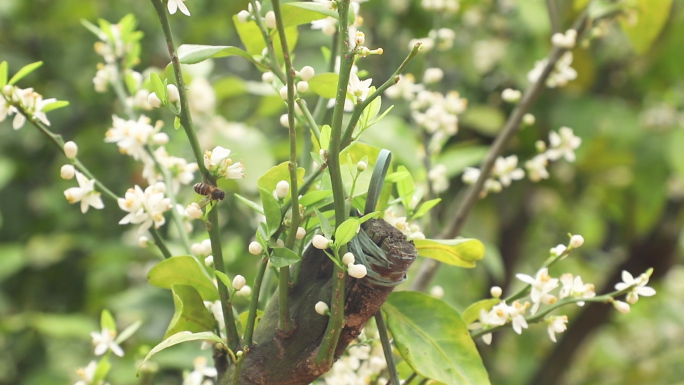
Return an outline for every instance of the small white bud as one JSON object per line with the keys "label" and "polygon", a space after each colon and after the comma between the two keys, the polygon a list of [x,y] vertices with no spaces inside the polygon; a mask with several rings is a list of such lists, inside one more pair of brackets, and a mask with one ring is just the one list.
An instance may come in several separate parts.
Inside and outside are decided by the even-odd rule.
{"label": "small white bud", "polygon": [[284,241],[282,239],[278,239],[276,242],[276,246],[279,247],[285,247]]}
{"label": "small white bud", "polygon": [[348,274],[352,277],[359,279],[364,278],[367,274],[367,269],[365,265],[359,264],[353,265],[355,264],[348,264]]}
{"label": "small white bud", "polygon": [[207,267],[209,267],[213,266],[214,260],[214,259],[213,255],[207,255],[209,256],[205,257],[204,262]]}
{"label": "small white bud", "polygon": [[253,255],[258,255],[262,254],[263,250],[263,248],[260,243],[254,241],[250,243],[248,247],[249,253]]}
{"label": "small white bud", "polygon": [[283,100],[287,100],[288,96],[287,90],[287,86],[282,86],[279,91],[280,95]]}
{"label": "small white bud", "polygon": [[330,241],[324,236],[320,234],[318,234],[313,237],[312,242],[312,243],[315,248],[323,250],[328,248],[329,247],[329,243]]}
{"label": "small white bud", "polygon": [[152,188],[153,192],[158,193],[165,193],[167,189],[167,187],[165,183],[160,181],[154,184]]}
{"label": "small white bud", "polygon": [[500,298],[502,294],[502,288],[497,286],[493,286],[490,290],[490,293],[493,298]]}
{"label": "small white bud", "polygon": [[430,295],[435,298],[439,299],[443,298],[444,294],[445,294],[444,290],[441,286],[437,285],[435,286],[433,286],[430,291]]}
{"label": "small white bud", "polygon": [[246,285],[239,290],[236,293],[237,296],[245,297],[249,297],[252,293],[252,290],[250,286]]}
{"label": "small white bud", "polygon": [[550,249],[550,252],[551,256],[559,256],[563,254],[566,250],[566,246],[561,244],[560,244],[555,247]]}
{"label": "small white bud", "polygon": [[249,20],[250,16],[251,16],[249,11],[243,10],[237,14],[237,18],[239,22],[244,23],[245,23]]}
{"label": "small white bud", "polygon": [[284,114],[280,117],[279,121],[281,125],[287,128],[289,128],[289,119],[288,114]]}
{"label": "small white bud", "polygon": [[326,315],[326,314],[329,310],[329,309],[328,305],[324,302],[322,301],[320,301],[315,304],[315,311],[320,315]]}
{"label": "small white bud", "polygon": [[212,249],[211,240],[208,238],[207,238],[200,243],[201,248],[201,252],[200,255],[207,255],[212,254]]}
{"label": "small white bud", "polygon": [[525,125],[531,126],[535,124],[536,120],[535,116],[534,115],[530,113],[526,113],[525,115],[524,113],[522,120]]}
{"label": "small white bud", "polygon": [[153,135],[152,142],[156,145],[164,145],[168,143],[169,141],[169,137],[166,133],[160,132]]}
{"label": "small white bud", "polygon": [[363,45],[365,42],[365,35],[363,32],[359,31],[356,32],[355,41],[356,45],[359,46]]}
{"label": "small white bud", "polygon": [[501,95],[503,100],[510,103],[514,103],[519,101],[522,95],[522,93],[518,90],[508,88],[504,90],[503,91]]}
{"label": "small white bud", "polygon": [[296,84],[297,92],[302,93],[304,93],[308,91],[309,90],[309,86],[308,82],[304,81],[301,81]]}
{"label": "small white bud", "polygon": [[201,243],[193,243],[190,249],[192,254],[197,256],[201,256],[204,255]]}
{"label": "small white bud", "polygon": [[145,248],[147,247],[149,243],[149,239],[145,236],[142,236],[138,239],[138,243],[141,248]]}
{"label": "small white bud", "polygon": [[584,242],[584,238],[580,235],[572,235],[571,239],[570,240],[570,246],[573,248],[578,248],[582,246]]}
{"label": "small white bud", "polygon": [[635,304],[638,300],[638,295],[636,292],[632,291],[626,294],[626,301],[630,304]]}
{"label": "small white bud", "polygon": [[296,232],[296,239],[299,240],[303,239],[306,235],[306,230],[302,227],[298,227],[298,228]]}
{"label": "small white bud", "polygon": [[613,305],[620,313],[625,314],[629,313],[631,309],[629,304],[625,302],[617,300],[615,300],[614,302],[613,300]]}
{"label": "small white bud", "polygon": [[352,264],[355,262],[355,257],[353,253],[349,252],[348,252],[343,255],[342,260],[343,264],[347,265]]}
{"label": "small white bud", "polygon": [[175,84],[169,84],[167,85],[167,89],[169,100],[169,102],[173,103],[179,100],[180,96],[179,95],[179,91]]}
{"label": "small white bud", "polygon": [[15,88],[12,85],[8,84],[4,86],[2,90],[3,94],[8,97],[12,95],[13,88]]}
{"label": "small white bud", "polygon": [[262,74],[262,81],[269,84],[273,83],[275,79],[275,76],[273,72],[268,71]]}
{"label": "small white bud", "polygon": [[359,161],[357,164],[357,171],[362,172],[366,170],[367,168],[367,163],[363,161]]}
{"label": "small white bud", "polygon": [[288,182],[286,180],[282,180],[277,183],[275,190],[276,196],[278,199],[282,199],[286,198],[289,192],[290,187]]}
{"label": "small white bud", "polygon": [[157,108],[161,107],[162,103],[158,96],[157,96],[155,92],[153,92],[149,94],[148,99],[147,99],[149,104],[153,107]]}
{"label": "small white bud", "polygon": [[271,29],[275,29],[277,25],[276,23],[276,19],[275,14],[273,11],[268,11],[265,15],[264,19],[264,23],[267,28]]}
{"label": "small white bud", "polygon": [[299,72],[299,76],[303,81],[307,81],[313,77],[315,75],[315,71],[313,67],[309,66],[304,66]]}
{"label": "small white bud", "polygon": [[77,155],[78,151],[78,147],[76,143],[72,141],[69,141],[64,144],[64,150],[65,156],[69,159],[74,159]]}
{"label": "small white bud", "polygon": [[536,150],[540,153],[546,151],[547,147],[545,142],[541,140],[539,140],[535,142],[535,144]]}
{"label": "small white bud", "polygon": [[62,166],[60,170],[60,177],[66,180],[69,180],[73,178],[75,174],[75,169],[74,165],[66,164]]}
{"label": "small white bud", "polygon": [[241,275],[236,275],[233,280],[232,283],[232,285],[234,289],[239,291],[240,290],[246,285],[246,278]]}
{"label": "small white bud", "polygon": [[444,74],[443,70],[439,68],[428,68],[427,70],[426,68],[423,78],[423,82],[427,84],[432,84],[440,82],[443,78]]}
{"label": "small white bud", "polygon": [[190,217],[195,219],[199,219],[203,218],[204,214],[202,210],[198,204],[194,202],[187,206],[186,211],[186,212]]}

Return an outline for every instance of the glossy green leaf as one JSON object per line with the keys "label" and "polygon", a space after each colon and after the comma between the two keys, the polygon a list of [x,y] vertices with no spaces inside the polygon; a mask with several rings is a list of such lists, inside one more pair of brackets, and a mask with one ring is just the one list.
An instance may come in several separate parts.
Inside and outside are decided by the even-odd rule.
{"label": "glossy green leaf", "polygon": [[349,218],[337,227],[335,231],[335,244],[339,246],[343,245],[347,243],[353,239],[356,235],[360,225],[358,218]]}
{"label": "glossy green leaf", "polygon": [[174,284],[190,285],[195,288],[204,300],[213,301],[218,299],[218,291],[212,280],[197,259],[191,256],[175,256],[160,262],[152,268],[148,274],[148,281],[151,285],[167,289],[171,289]]}
{"label": "glossy green leaf", "polygon": [[421,217],[427,213],[434,207],[441,202],[441,198],[437,198],[422,203],[412,216],[411,220],[416,219]]}
{"label": "glossy green leaf", "polygon": [[65,107],[69,105],[69,101],[58,101],[60,100],[52,102],[46,105],[42,108],[42,112],[46,113],[57,109]]}
{"label": "glossy green leaf", "polygon": [[[277,183],[283,180],[290,181],[289,166],[289,162],[283,162],[267,170],[257,181],[257,186],[271,192],[275,190]],[[298,184],[302,185],[305,171],[303,168],[297,168],[297,176]]]}
{"label": "glossy green leaf", "polygon": [[215,270],[214,272],[217,279],[221,281],[226,287],[230,287],[232,286],[232,282],[228,276],[224,273],[218,270]]}
{"label": "glossy green leaf", "polygon": [[400,179],[396,182],[397,190],[400,198],[403,204],[407,211],[410,211],[411,203],[415,189],[415,184],[413,179],[411,175],[408,171],[404,166],[398,166],[398,172],[406,173],[404,178]]}
{"label": "glossy green leaf", "polygon": [[306,194],[299,199],[300,204],[305,207],[311,206],[315,204],[324,200],[327,198],[332,196],[332,190],[325,190],[321,191],[311,191]]}
{"label": "glossy green leaf", "polygon": [[104,384],[104,380],[108,374],[111,369],[111,362],[110,364],[107,354],[102,359],[98,361],[95,372],[92,379],[92,383],[97,384],[102,381]]}
{"label": "glossy green leaf", "polygon": [[163,102],[169,98],[166,95],[167,91],[166,86],[165,88],[164,83],[161,79],[156,73],[152,72],[150,75],[150,79],[153,92],[155,92],[157,97]]}
{"label": "glossy green leaf", "polygon": [[262,67],[267,68],[266,66],[258,62],[247,52],[237,47],[231,46],[193,45],[195,44],[183,44],[178,49],[178,54],[180,63],[185,64],[196,64],[211,58],[218,58],[232,56],[239,56],[244,58],[256,65]]}
{"label": "glossy green leaf", "polygon": [[319,141],[321,149],[324,150],[328,150],[330,142],[331,136],[331,127],[328,125],[323,125],[321,128],[320,141]]}
{"label": "glossy green leaf", "polygon": [[466,308],[462,315],[464,322],[468,325],[478,320],[479,318],[480,310],[484,310],[487,312],[494,306],[501,302],[501,300],[497,298],[491,298],[478,301],[472,304]]}
{"label": "glossy green leaf", "polygon": [[483,243],[477,239],[459,238],[460,239],[448,240],[416,239],[414,242],[420,256],[430,258],[451,265],[467,268],[472,268],[476,266],[476,261],[481,260],[484,256],[485,249]]}
{"label": "glossy green leaf", "polygon": [[100,326],[102,330],[107,329],[111,331],[117,331],[116,323],[114,318],[109,310],[105,309],[103,309],[101,313],[101,319]]}
{"label": "glossy green leaf", "polygon": [[7,61],[2,61],[0,64],[0,89],[4,87],[7,83],[8,79],[8,65]]}
{"label": "glossy green leaf", "polygon": [[287,248],[281,247],[274,247],[271,255],[269,259],[273,267],[280,268],[285,267],[293,264],[299,261],[301,257],[291,250]]}
{"label": "glossy green leaf", "polygon": [[282,18],[283,17],[285,27],[297,26],[298,25],[307,24],[313,21],[323,19],[329,17],[338,18],[338,13],[330,8],[324,3],[308,2],[294,2],[281,5]]}
{"label": "glossy green leaf", "polygon": [[[355,169],[357,163],[365,157],[367,160],[367,169],[372,170],[375,165],[376,161],[381,150],[380,148],[356,141],[342,151],[340,158],[340,162],[343,167],[348,165]],[[366,194],[368,190],[373,172],[363,172],[357,177],[354,192],[354,197]],[[342,175],[343,182],[346,190],[350,191],[353,181],[353,176],[347,172],[343,172]],[[351,161],[347,160],[347,154],[349,154]]]}
{"label": "glossy green leaf", "polygon": [[639,54],[643,54],[648,51],[664,27],[670,15],[670,11],[672,7],[673,0],[635,0],[635,5],[637,16],[635,24],[630,20],[621,20],[620,25],[627,35],[635,51]]}
{"label": "glossy green leaf", "polygon": [[137,321],[125,328],[122,332],[117,335],[115,342],[119,344],[123,342],[129,338],[139,329],[142,324],[142,322],[141,321]]}
{"label": "glossy green leaf", "polygon": [[422,376],[447,384],[461,384],[484,385],[490,383],[488,375],[465,323],[458,312],[442,301],[418,292],[392,292],[383,307],[387,317],[387,325],[391,332],[398,351],[415,372]]}
{"label": "glossy green leaf", "polygon": [[260,187],[259,189],[260,195],[262,199],[263,210],[265,215],[268,232],[269,237],[273,235],[279,229],[281,225],[282,215],[279,203],[278,202],[271,192],[272,190],[268,190]]}
{"label": "glossy green leaf", "polygon": [[338,80],[338,75],[334,73],[322,73],[314,76],[308,80],[309,88],[310,91],[322,97],[326,98],[331,99],[336,97]]}
{"label": "glossy green leaf", "polygon": [[234,194],[235,197],[246,205],[251,208],[258,213],[263,215],[264,214],[263,209],[260,205],[246,198],[239,194]]}
{"label": "glossy green leaf", "polygon": [[150,351],[144,359],[139,365],[137,373],[139,373],[141,367],[153,356],[163,350],[170,347],[184,342],[197,341],[210,341],[223,344],[227,350],[228,348],[224,340],[212,332],[203,332],[195,333],[184,331],[175,334],[167,338],[150,350]]}
{"label": "glossy green leaf", "polygon": [[330,239],[332,236],[332,227],[329,220],[327,219],[323,213],[321,213],[317,208],[313,211],[316,213],[316,217],[319,221],[321,229],[321,230],[326,238]]}
{"label": "glossy green leaf", "polygon": [[[243,335],[245,332],[245,327],[247,323],[249,315],[249,311],[245,311],[245,312],[239,314],[238,317],[238,329],[240,334]],[[254,328],[255,327],[256,329],[256,327],[263,316],[264,312],[261,310],[257,309]]]}
{"label": "glossy green leaf", "polygon": [[42,66],[43,62],[39,61],[40,62],[35,62],[27,65],[23,67],[9,80],[7,84],[12,85],[16,84],[17,82],[26,76],[34,71],[41,66]]}
{"label": "glossy green leaf", "polygon": [[215,321],[212,314],[207,310],[201,296],[195,288],[188,285],[176,284],[172,286],[172,291],[175,309],[173,318],[170,322],[164,337],[165,339],[182,331],[196,332],[211,331],[215,325]]}

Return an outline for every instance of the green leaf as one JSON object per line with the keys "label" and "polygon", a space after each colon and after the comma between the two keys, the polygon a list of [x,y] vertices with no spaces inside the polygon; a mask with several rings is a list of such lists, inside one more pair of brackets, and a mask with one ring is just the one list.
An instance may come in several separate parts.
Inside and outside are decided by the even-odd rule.
{"label": "green leaf", "polygon": [[399,170],[387,175],[385,179],[386,182],[395,183],[405,178],[410,177],[410,173],[404,168],[404,170],[403,171]]}
{"label": "green leaf", "polygon": [[[283,180],[290,181],[289,166],[289,162],[283,162],[273,167],[264,173],[257,181],[257,185],[259,188],[263,188],[267,191],[271,192],[275,190],[277,183]],[[302,185],[305,171],[303,168],[297,168],[297,175],[298,185]]]}
{"label": "green leaf", "polygon": [[198,291],[192,286],[180,284],[173,284],[172,291],[175,311],[164,337],[165,339],[177,333],[185,331],[196,332],[211,331],[215,325],[215,321],[212,314],[208,311]]}
{"label": "green leaf", "polygon": [[464,168],[478,165],[483,160],[487,153],[489,147],[485,146],[467,146],[469,147],[448,148],[440,155],[438,157],[435,163],[444,165],[446,168],[446,176],[449,178],[460,174],[466,169]]}
{"label": "green leaf", "polygon": [[359,225],[360,225],[371,219],[376,218],[379,216],[380,216],[381,212],[380,211],[377,211],[369,213],[358,219]]}
{"label": "green leaf", "polygon": [[463,125],[483,134],[492,136],[499,132],[505,121],[505,115],[499,109],[486,105],[475,105],[469,106],[463,115],[459,116],[459,125]]}
{"label": "green leaf", "polygon": [[247,52],[237,47],[231,46],[194,45],[192,44],[183,44],[178,49],[178,54],[180,63],[185,64],[196,64],[211,58],[218,58],[232,56],[241,56],[259,67],[269,68],[263,64],[258,62]]}
{"label": "green leaf", "polygon": [[[249,21],[244,23],[237,20],[237,15],[233,15],[234,24],[241,40],[247,52],[251,56],[262,56],[262,51],[266,46],[261,32],[255,21]],[[285,29],[286,37],[290,51],[294,51],[298,37],[298,33],[296,25]],[[279,35],[276,33],[271,35],[277,59],[279,63],[283,63],[283,55]]]}
{"label": "green leaf", "polygon": [[117,331],[116,324],[115,320],[110,311],[106,309],[103,309],[101,313],[101,320],[100,325],[102,330],[107,329],[115,332]]}
{"label": "green leaf", "polygon": [[411,211],[411,204],[414,192],[415,192],[415,186],[414,181],[411,175],[408,171],[405,166],[399,166],[398,169],[399,172],[406,172],[407,174],[403,179],[398,180],[396,184],[398,193],[403,205],[407,211]]}
{"label": "green leaf", "polygon": [[204,268],[195,257],[189,256],[175,256],[162,261],[154,266],[148,274],[148,281],[151,285],[167,289],[171,289],[173,285],[178,284],[189,285],[195,288],[204,300],[213,301],[218,299],[218,291],[212,280],[206,272]]}
{"label": "green leaf", "polygon": [[322,150],[328,150],[330,142],[331,136],[331,127],[328,125],[324,125],[321,127],[320,142],[320,146]]}
{"label": "green leaf", "polygon": [[261,206],[254,202],[236,193],[237,194],[234,194],[235,197],[246,205],[251,208],[258,213],[263,215],[264,214],[263,209]]}
{"label": "green leaf", "polygon": [[338,246],[344,245],[353,239],[356,235],[360,225],[358,219],[354,218],[349,218],[337,227],[335,231],[335,244]]}
{"label": "green leaf", "polygon": [[142,324],[142,322],[138,320],[139,321],[137,321],[130,325],[117,335],[115,342],[119,344],[123,342],[132,336],[139,328]]}
{"label": "green leaf", "polygon": [[315,209],[316,216],[320,222],[321,230],[326,238],[330,239],[332,236],[332,227],[328,219],[317,209]]}
{"label": "green leaf", "polygon": [[150,75],[150,78],[153,92],[155,92],[157,97],[164,103],[168,98],[166,95],[167,91],[165,86],[160,77],[156,73],[152,72]]}
{"label": "green leaf", "polygon": [[336,11],[329,9],[326,4],[311,2],[294,2],[281,5],[282,17],[284,21],[284,26],[287,27],[295,26],[309,23],[313,21],[323,19],[327,17],[332,17],[338,20],[338,14]]}
{"label": "green leaf", "polygon": [[476,266],[476,261],[483,258],[485,250],[483,243],[476,239],[462,238],[449,240],[418,239],[413,240],[420,256],[430,258],[451,265],[467,268],[472,268]]}
{"label": "green leaf", "polygon": [[270,237],[280,228],[281,224],[282,215],[279,203],[273,195],[269,192],[270,191],[260,187],[259,189],[260,195],[262,199],[263,211],[266,218],[266,222],[268,231],[268,237]]}
{"label": "green leaf", "polygon": [[324,190],[322,191],[311,191],[306,194],[299,199],[299,202],[302,206],[307,207],[315,204],[324,200],[332,195],[332,190]]}
{"label": "green leaf", "polygon": [[103,32],[98,28],[98,27],[88,21],[84,19],[79,20],[83,26],[95,35],[99,40]]}
{"label": "green leaf", "polygon": [[422,203],[412,216],[411,220],[420,218],[421,217],[427,213],[434,207],[439,203],[441,202],[441,198],[437,198],[437,199],[430,200],[423,203]]}
{"label": "green leaf", "polygon": [[392,334],[398,351],[415,372],[422,376],[447,384],[463,384],[484,385],[490,383],[488,375],[465,323],[458,312],[442,301],[418,292],[392,292],[383,307],[387,317],[387,325]]}
{"label": "green leaf", "polygon": [[485,310],[487,313],[494,306],[501,302],[501,300],[497,298],[491,298],[478,301],[472,304],[466,308],[462,315],[464,322],[468,325],[478,320],[479,318],[480,310]]}
{"label": "green leaf", "polygon": [[218,280],[220,280],[226,287],[230,288],[232,285],[232,283],[229,277],[224,273],[218,270],[215,270],[214,272]]}
{"label": "green leaf", "polygon": [[636,0],[636,9],[638,18],[635,23],[625,20],[621,20],[621,26],[627,35],[635,51],[639,54],[643,54],[647,52],[661,32],[667,21],[671,11],[673,0]]}
{"label": "green leaf", "polygon": [[[344,149],[341,154],[340,159],[341,166],[351,166],[354,170],[358,162],[365,158],[367,159],[368,169],[373,169],[381,149],[361,142],[356,141]],[[373,172],[364,172],[359,174],[356,180],[356,185],[354,191],[354,197],[366,194],[368,191]],[[343,172],[342,177],[345,189],[350,190],[354,179],[349,173]],[[350,154],[351,162],[347,158],[347,154]]]}
{"label": "green leaf", "polygon": [[173,123],[174,129],[178,130],[180,128],[181,124],[180,117],[176,116],[174,120],[174,125]]}
{"label": "green leaf", "polygon": [[42,112],[46,113],[57,109],[65,107],[69,105],[69,101],[61,101],[57,100],[57,101],[50,103],[46,105],[42,108]]}
{"label": "green leaf", "polygon": [[110,363],[107,355],[105,355],[97,364],[95,372],[93,375],[92,382],[90,383],[97,384],[103,382],[106,377],[111,369],[111,363]]}
{"label": "green leaf", "polygon": [[291,250],[287,248],[281,247],[274,247],[273,252],[270,258],[270,261],[273,267],[280,268],[285,267],[295,263],[301,260],[301,257]]}
{"label": "green leaf", "polygon": [[7,84],[12,85],[16,84],[17,82],[41,66],[42,66],[43,62],[39,61],[40,62],[35,62],[27,65],[23,67],[11,78]]}
{"label": "green leaf", "polygon": [[330,99],[335,98],[337,93],[338,75],[334,73],[322,73],[314,76],[308,80],[309,88],[310,91],[322,97]]}
{"label": "green leaf", "polygon": [[7,86],[8,74],[8,65],[7,61],[2,61],[0,64],[0,89],[2,89],[6,84]]}
{"label": "green leaf", "polygon": [[170,347],[184,342],[197,341],[210,341],[223,344],[227,350],[228,348],[224,340],[212,332],[205,332],[195,333],[184,331],[175,334],[167,338],[152,349],[150,351],[140,365],[136,373],[139,373],[141,367],[153,356],[163,350]]}
{"label": "green leaf", "polygon": [[[247,323],[247,322],[249,315],[249,311],[246,311],[238,315],[239,329],[240,334],[244,334],[245,330],[244,329]],[[261,310],[257,309],[256,312],[255,325],[254,325],[256,329],[256,327],[263,316],[264,312]]]}

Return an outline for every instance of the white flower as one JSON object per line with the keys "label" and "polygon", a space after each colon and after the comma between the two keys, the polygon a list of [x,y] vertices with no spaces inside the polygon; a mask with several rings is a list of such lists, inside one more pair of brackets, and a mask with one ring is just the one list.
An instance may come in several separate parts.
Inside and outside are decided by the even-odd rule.
{"label": "white flower", "polygon": [[353,264],[355,261],[355,257],[353,253],[349,252],[348,252],[344,254],[342,258],[342,263],[346,265]]}
{"label": "white flower", "polygon": [[66,164],[61,167],[60,171],[60,175],[63,179],[68,180],[72,179],[75,175],[75,169],[74,165]]}
{"label": "white flower", "polygon": [[399,75],[399,80],[393,85],[386,89],[385,95],[391,99],[402,98],[406,100],[414,100],[415,94],[423,90],[424,86],[421,84],[415,84],[415,77],[411,74],[407,74],[405,75]]}
{"label": "white flower", "polygon": [[435,67],[433,68],[429,68],[425,70],[423,77],[423,82],[426,84],[432,84],[440,82],[443,78],[444,77],[444,73],[442,69]]}
{"label": "white flower", "polygon": [[553,34],[551,40],[552,44],[556,47],[567,49],[571,49],[575,47],[577,35],[577,31],[573,29],[570,29],[565,32],[565,34],[561,33],[557,33]]}
{"label": "white flower", "polygon": [[298,227],[298,228],[296,232],[296,236],[295,236],[297,240],[301,240],[302,239],[306,236],[306,230],[302,227]]}
{"label": "white flower", "polygon": [[77,375],[79,376],[80,380],[73,385],[92,385],[97,367],[97,362],[93,360],[89,362],[89,364],[84,368],[80,368],[76,370]]}
{"label": "white flower", "polygon": [[246,278],[241,275],[236,275],[233,280],[232,283],[232,285],[234,289],[239,291],[240,290],[246,285]]}
{"label": "white flower", "polygon": [[289,184],[290,183],[285,180],[281,180],[276,184],[275,193],[277,199],[283,199],[287,197],[289,192],[289,188],[290,188]]}
{"label": "white flower", "polygon": [[577,248],[581,247],[584,243],[584,239],[581,235],[575,234],[577,235],[572,235],[569,243],[572,248]]}
{"label": "white flower", "polygon": [[165,222],[164,212],[168,211],[171,207],[171,202],[169,198],[165,198],[163,193],[154,191],[153,186],[149,186],[144,191],[137,185],[133,188],[129,188],[125,194],[125,198],[117,198],[120,209],[129,213],[119,221],[119,224],[140,224],[138,231],[140,233],[146,231],[154,224],[155,229],[161,227]]}
{"label": "white flower", "polygon": [[512,89],[511,88],[507,88],[505,89],[504,89],[501,95],[503,100],[510,103],[514,103],[519,101],[522,95],[521,91]]}
{"label": "white flower", "polygon": [[[577,298],[591,298],[595,297],[595,288],[593,284],[584,284],[581,277],[578,275],[573,278],[573,274],[563,274],[560,279],[562,286],[559,296],[561,299],[566,297]],[[578,306],[583,306],[585,302],[578,302]]]}
{"label": "white flower", "polygon": [[100,209],[104,208],[100,193],[95,191],[94,188],[95,180],[90,180],[84,175],[77,171],[75,172],[79,187],[70,188],[64,191],[65,196],[68,202],[71,204],[81,201],[81,209],[82,213],[86,213],[88,211],[89,205],[96,209]]}
{"label": "white flower", "polygon": [[[546,80],[546,85],[551,88],[560,87],[565,86],[570,81],[576,79],[577,73],[574,69],[569,66],[572,64],[573,58],[572,54],[569,50],[557,61],[551,73]],[[528,73],[527,78],[530,83],[534,83],[538,81],[544,69],[549,62],[546,58],[535,63],[535,67]]]}
{"label": "white flower", "polygon": [[199,219],[203,218],[204,214],[201,208],[197,203],[194,202],[187,206],[186,210],[185,210],[188,216],[195,219]]}
{"label": "white flower", "polygon": [[557,256],[555,257],[562,255],[566,250],[566,246],[561,244],[560,244],[555,247],[550,249],[550,252],[551,256]]}
{"label": "white flower", "polygon": [[245,10],[241,10],[237,15],[238,21],[242,23],[246,23],[249,19],[251,15],[249,11]]}
{"label": "white flower", "polygon": [[[194,179],[194,174],[198,169],[198,164],[194,162],[189,163],[183,158],[168,155],[165,146],[161,146],[155,150],[153,154],[160,166],[170,171],[172,179],[171,184],[171,188],[174,193],[177,193],[180,189],[181,185],[189,185]],[[149,183],[153,183],[158,180],[165,178],[160,174],[158,173],[156,167],[152,167],[149,173],[144,173]]]}
{"label": "white flower", "polygon": [[212,86],[206,78],[202,77],[197,77],[193,79],[188,88],[188,98],[190,105],[190,109],[192,113],[201,114],[212,114],[216,106],[216,95]]}
{"label": "white flower", "polygon": [[312,244],[315,248],[323,250],[328,248],[330,243],[330,241],[324,236],[320,234],[315,234],[312,240]]}
{"label": "white flower", "polygon": [[329,307],[325,302],[321,301],[320,301],[315,304],[315,311],[320,315],[324,315],[329,311]]}
{"label": "white flower", "polygon": [[421,230],[419,226],[414,224],[409,224],[406,217],[402,216],[397,216],[391,209],[387,209],[384,214],[384,219],[390,224],[402,232],[409,240],[414,239],[425,239],[425,237]]}
{"label": "white flower", "polygon": [[547,169],[548,161],[546,154],[539,154],[531,159],[525,162],[525,168],[527,171],[528,178],[533,182],[537,182],[543,179],[549,179],[549,173]]}
{"label": "white flower", "polygon": [[520,280],[532,286],[531,287],[530,299],[533,301],[533,306],[531,310],[531,314],[535,314],[541,302],[543,297],[558,286],[558,279],[549,276],[547,267],[539,270],[534,278],[525,274],[516,274],[516,277]]}
{"label": "white flower", "polygon": [[492,170],[492,176],[497,177],[502,185],[507,187],[511,184],[512,180],[519,180],[523,178],[525,174],[523,170],[517,167],[518,163],[518,159],[516,155],[512,155],[505,158],[503,157],[498,157]]}
{"label": "white flower", "polygon": [[553,342],[557,342],[555,334],[564,332],[567,328],[568,317],[564,315],[562,316],[558,316],[550,317],[546,319],[548,326],[547,330],[550,338]]}
{"label": "white flower", "polygon": [[203,383],[204,377],[211,377],[209,378],[217,377],[218,373],[216,369],[207,365],[207,357],[200,356],[195,358],[193,362],[194,368],[183,381],[183,385],[202,385]]}
{"label": "white flower", "polygon": [[326,35],[330,36],[334,35],[337,31],[337,19],[330,17],[324,18],[326,19],[316,20],[311,22],[311,28],[315,30],[315,29],[319,29]]}
{"label": "white flower", "polygon": [[162,106],[162,102],[160,98],[157,96],[156,92],[153,92],[148,95],[147,100],[148,104],[155,108],[159,108]]}
{"label": "white flower", "polygon": [[365,265],[361,264],[356,264],[350,263],[346,266],[348,266],[348,274],[353,277],[359,279],[364,278],[367,274],[367,269]]}
{"label": "white flower", "polygon": [[432,183],[432,187],[435,193],[440,193],[447,190],[449,186],[449,180],[447,176],[447,167],[441,164],[436,164],[428,173],[428,180]]}
{"label": "white flower", "polygon": [[112,143],[116,143],[120,152],[131,156],[136,160],[141,160],[152,163],[149,154],[147,153],[146,146],[151,143],[154,135],[161,129],[161,125],[151,126],[149,117],[141,116],[137,121],[131,120],[125,120],[113,115],[113,125],[106,133],[105,138],[105,142]]}
{"label": "white flower", "polygon": [[184,3],[187,0],[168,0],[168,5],[167,3],[168,10],[170,14],[175,14],[179,8],[181,12],[187,16],[191,16],[190,12]]}
{"label": "white flower", "polygon": [[479,169],[477,168],[470,167],[466,167],[462,176],[462,181],[466,184],[474,184],[479,178],[481,173]]}
{"label": "white flower", "polygon": [[534,115],[530,113],[526,113],[525,115],[524,113],[522,120],[523,124],[530,126],[534,125],[536,120],[536,119]]}
{"label": "white flower", "polygon": [[252,294],[252,290],[250,286],[246,285],[239,290],[235,293],[236,296],[247,297],[248,297]]}
{"label": "white flower", "polygon": [[253,255],[260,255],[263,251],[263,247],[258,242],[254,241],[249,244],[248,249],[249,253]]}
{"label": "white flower", "polygon": [[216,173],[216,174],[228,179],[237,179],[244,178],[244,173],[245,169],[241,162],[232,163],[233,161],[229,158],[231,150],[218,146],[211,151],[205,151],[204,156],[204,164],[207,169]]}
{"label": "white flower", "polygon": [[356,102],[359,103],[366,99],[368,95],[372,83],[372,79],[368,79],[361,81],[355,73],[352,73],[350,76],[349,82],[347,90],[356,98]]}
{"label": "white flower", "polygon": [[631,289],[628,293],[627,298],[628,302],[632,304],[637,303],[639,295],[644,296],[652,296],[656,294],[656,292],[652,287],[646,286],[649,280],[648,274],[642,274],[635,279],[628,271],[622,271],[622,282],[615,285],[615,290],[622,291],[631,288]]}
{"label": "white flower", "polygon": [[124,353],[122,348],[115,342],[115,338],[117,334],[116,331],[110,330],[105,328],[99,333],[95,332],[91,332],[92,342],[95,347],[94,354],[98,356],[103,355],[107,350],[111,350],[114,354],[118,356],[123,357]]}
{"label": "white flower", "polygon": [[440,286],[438,285],[436,285],[432,287],[430,291],[430,296],[431,296],[438,299],[444,298],[443,297],[445,293],[444,289]]}
{"label": "white flower", "polygon": [[509,308],[509,315],[511,318],[512,327],[517,334],[521,334],[523,328],[528,328],[528,325],[524,316],[525,311],[530,303],[521,304],[519,301],[515,301]]}
{"label": "white flower", "polygon": [[556,160],[562,157],[569,162],[574,162],[576,158],[574,151],[576,149],[581,145],[581,138],[574,135],[573,130],[567,127],[561,127],[558,132],[551,131],[549,134],[549,140],[550,148],[546,153],[549,160]]}

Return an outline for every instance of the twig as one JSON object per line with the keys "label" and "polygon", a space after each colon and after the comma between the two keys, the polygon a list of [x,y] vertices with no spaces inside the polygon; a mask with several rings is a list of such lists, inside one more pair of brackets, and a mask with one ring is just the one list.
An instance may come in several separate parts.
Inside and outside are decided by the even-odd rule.
{"label": "twig", "polygon": [[381,342],[383,349],[384,354],[387,364],[387,368],[389,372],[390,382],[391,385],[400,385],[400,380],[396,365],[392,351],[392,347],[388,335],[387,328],[382,315],[382,310],[379,310],[374,316],[380,337]]}

